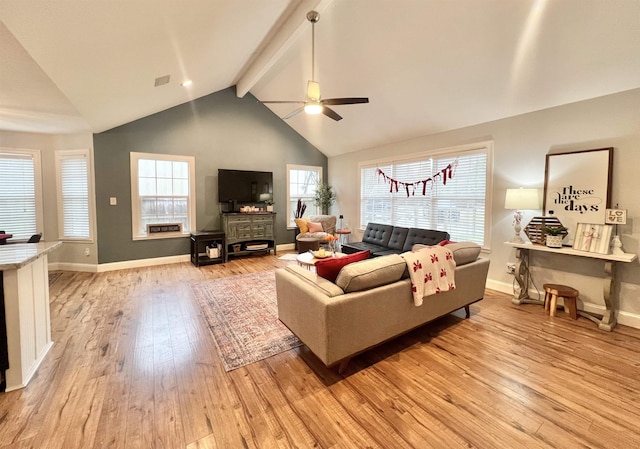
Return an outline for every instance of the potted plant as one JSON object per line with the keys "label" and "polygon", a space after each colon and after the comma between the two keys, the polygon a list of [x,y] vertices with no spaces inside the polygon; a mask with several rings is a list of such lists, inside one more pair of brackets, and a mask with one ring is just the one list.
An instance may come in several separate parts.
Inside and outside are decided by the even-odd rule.
{"label": "potted plant", "polygon": [[556,248],[562,247],[562,242],[567,233],[568,228],[561,226],[545,226],[542,230],[546,237],[546,246]]}
{"label": "potted plant", "polygon": [[314,201],[315,205],[320,207],[323,214],[327,214],[330,206],[335,202],[336,198],[335,192],[333,192],[332,188],[329,184],[319,183],[316,189]]}
{"label": "potted plant", "polygon": [[274,201],[271,199],[267,199],[269,200],[265,200],[264,202],[266,206],[266,210],[270,212],[273,212],[274,208],[273,205],[274,205]]}

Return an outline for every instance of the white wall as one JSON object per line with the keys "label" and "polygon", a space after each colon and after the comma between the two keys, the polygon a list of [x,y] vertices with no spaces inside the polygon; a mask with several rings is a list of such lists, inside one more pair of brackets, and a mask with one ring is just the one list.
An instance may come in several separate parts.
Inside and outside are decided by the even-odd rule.
{"label": "white wall", "polygon": [[[629,91],[504,119],[448,132],[414,139],[355,152],[329,159],[329,182],[336,190],[337,204],[333,206],[332,213],[343,214],[353,232],[352,239],[360,240],[362,234],[355,229],[358,225],[359,162],[488,140],[494,140],[492,208],[491,212],[492,228],[490,246],[491,251],[484,256],[490,258],[489,286],[511,292],[512,277],[506,273],[506,262],[515,261],[515,251],[503,244],[512,237],[512,212],[504,209],[504,197],[506,188],[525,186],[543,188],[546,153],[614,147],[614,164],[612,188],[612,204],[628,210],[628,224],[619,228],[625,252],[637,254],[640,240],[640,202],[637,195],[640,181],[640,88]],[[532,255],[534,281],[538,287],[549,280],[560,281],[574,286],[580,290],[587,309],[597,310],[602,308],[602,263],[578,257]],[[620,288],[619,323],[640,327],[640,266],[637,260],[630,264],[618,264],[618,276],[621,281]],[[524,222],[541,212],[527,211]]]}
{"label": "white wall", "polygon": [[[31,133],[4,131],[0,130],[0,147],[37,150],[41,150],[44,220],[43,238],[48,241],[58,241],[58,222],[55,165],[55,150],[88,149],[93,150],[93,137],[91,133],[58,135]],[[91,243],[84,242],[76,243],[65,242],[60,248],[49,255],[49,263],[97,264],[97,246],[96,239]],[[90,256],[84,256],[84,248],[89,248]]]}

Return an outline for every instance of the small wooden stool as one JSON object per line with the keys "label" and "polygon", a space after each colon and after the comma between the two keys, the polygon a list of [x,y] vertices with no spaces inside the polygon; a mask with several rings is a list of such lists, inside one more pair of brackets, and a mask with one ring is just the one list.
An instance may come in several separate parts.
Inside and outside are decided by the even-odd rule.
{"label": "small wooden stool", "polygon": [[577,313],[577,299],[579,295],[579,291],[569,286],[558,284],[544,284],[543,288],[545,292],[545,301],[544,299],[545,310],[549,310],[551,316],[555,316],[557,305],[558,296],[564,299],[564,311],[569,313],[572,319],[576,320],[578,316]]}

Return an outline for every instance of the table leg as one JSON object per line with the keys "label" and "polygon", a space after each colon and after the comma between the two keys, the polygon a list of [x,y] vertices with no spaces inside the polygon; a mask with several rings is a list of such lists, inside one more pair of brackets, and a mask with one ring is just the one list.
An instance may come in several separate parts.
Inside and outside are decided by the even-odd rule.
{"label": "table leg", "polygon": [[593,314],[583,311],[578,311],[578,315],[585,317],[596,323],[601,330],[610,331],[614,328],[617,323],[614,311],[612,295],[614,295],[615,283],[615,261],[605,261],[604,272],[605,272],[605,276],[603,280],[603,297],[605,305],[605,310],[601,318],[599,318]]}
{"label": "table leg", "polygon": [[524,303],[544,305],[544,301],[532,298],[529,295],[530,276],[529,265],[529,250],[518,248],[516,250],[516,257],[518,261],[514,276],[518,286],[517,290],[514,294],[512,301],[513,304],[519,305]]}

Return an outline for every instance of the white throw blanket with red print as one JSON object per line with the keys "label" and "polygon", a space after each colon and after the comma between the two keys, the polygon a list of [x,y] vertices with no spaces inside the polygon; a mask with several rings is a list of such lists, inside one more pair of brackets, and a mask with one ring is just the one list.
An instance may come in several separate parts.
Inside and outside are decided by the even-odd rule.
{"label": "white throw blanket with red print", "polygon": [[422,305],[424,297],[455,289],[455,269],[456,265],[451,251],[445,247],[441,246],[433,246],[424,248],[414,252],[406,252],[401,255],[406,261],[410,275],[415,306]]}

